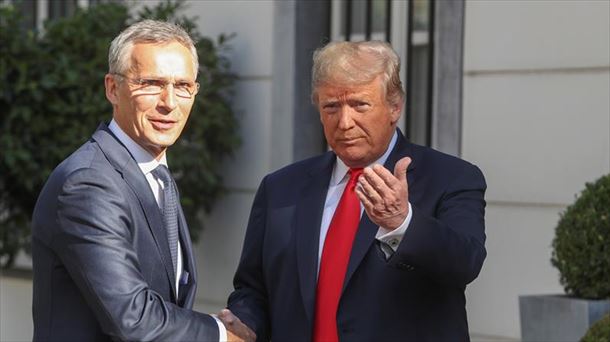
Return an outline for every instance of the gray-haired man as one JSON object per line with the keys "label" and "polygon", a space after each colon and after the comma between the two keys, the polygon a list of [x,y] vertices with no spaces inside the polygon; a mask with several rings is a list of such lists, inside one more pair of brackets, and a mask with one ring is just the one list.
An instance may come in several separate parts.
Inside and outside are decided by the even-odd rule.
{"label": "gray-haired man", "polygon": [[[34,321],[34,340],[79,341],[116,340],[211,341],[240,339],[226,329],[221,321],[209,315],[191,311],[195,297],[197,275],[187,225],[179,203],[177,188],[166,163],[166,151],[177,139],[184,128],[199,88],[196,82],[198,63],[196,50],[190,37],[181,27],[166,22],[147,20],[132,25],[113,40],[109,54],[109,72],[105,78],[106,96],[113,106],[113,118],[109,125],[102,124],[89,140],[55,169],[41,192],[33,216],[32,238],[34,281],[33,315]],[[248,340],[255,337],[234,317],[227,326]]]}

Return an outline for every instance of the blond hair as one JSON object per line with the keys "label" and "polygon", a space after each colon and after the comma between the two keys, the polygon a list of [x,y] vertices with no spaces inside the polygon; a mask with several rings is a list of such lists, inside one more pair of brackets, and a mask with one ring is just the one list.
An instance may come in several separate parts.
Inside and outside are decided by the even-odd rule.
{"label": "blond hair", "polygon": [[383,88],[385,92],[385,99],[391,105],[396,105],[404,100],[404,92],[400,78],[400,58],[388,43],[381,41],[371,41],[351,42],[343,41],[341,42],[332,42],[314,52],[312,74],[312,102],[317,105],[318,101],[317,89],[320,85],[327,84],[360,85],[370,83],[377,77],[381,75]]}

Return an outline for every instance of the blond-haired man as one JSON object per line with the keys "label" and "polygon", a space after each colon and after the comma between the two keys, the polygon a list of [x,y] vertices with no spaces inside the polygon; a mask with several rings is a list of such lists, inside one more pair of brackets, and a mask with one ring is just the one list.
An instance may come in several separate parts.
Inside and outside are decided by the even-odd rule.
{"label": "blond-haired man", "polygon": [[382,42],[334,42],[315,52],[312,81],[312,100],[317,107],[330,152],[291,165],[264,177],[254,200],[240,263],[234,279],[235,289],[229,299],[229,309],[256,332],[260,340],[291,341],[467,341],[469,337],[466,317],[464,292],[466,285],[477,277],[485,257],[484,210],[485,179],[477,167],[460,159],[408,142],[396,126],[403,106],[404,96],[399,76],[400,60],[390,46]]}

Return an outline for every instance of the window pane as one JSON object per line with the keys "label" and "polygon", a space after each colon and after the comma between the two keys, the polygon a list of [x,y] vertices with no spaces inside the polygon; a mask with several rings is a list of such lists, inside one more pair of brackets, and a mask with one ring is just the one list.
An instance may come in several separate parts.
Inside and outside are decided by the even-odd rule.
{"label": "window pane", "polygon": [[429,27],[429,18],[430,0],[413,0],[413,24],[414,31],[423,30],[427,31]]}
{"label": "window pane", "polygon": [[432,50],[430,47],[431,29],[431,0],[412,0],[410,19],[410,25],[408,53],[408,70],[406,111],[407,117],[407,125],[406,129],[409,139],[413,142],[423,145],[430,145],[431,133],[431,110],[430,106],[431,94],[431,68]]}
{"label": "window pane", "polygon": [[373,4],[372,9],[373,9],[372,22],[372,32],[385,32],[387,23],[386,12],[386,7],[389,1],[385,0],[373,0]]}
{"label": "window pane", "polygon": [[352,34],[365,34],[366,8],[366,0],[352,0],[352,16],[351,14],[352,21]]}

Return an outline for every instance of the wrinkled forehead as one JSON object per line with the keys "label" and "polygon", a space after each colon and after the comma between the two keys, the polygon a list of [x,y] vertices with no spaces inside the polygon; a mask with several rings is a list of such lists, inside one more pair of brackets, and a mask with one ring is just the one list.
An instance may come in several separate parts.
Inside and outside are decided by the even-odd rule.
{"label": "wrinkled forehead", "polygon": [[134,44],[129,59],[129,70],[133,72],[141,72],[157,74],[160,76],[172,77],[180,76],[182,77],[195,75],[192,57],[189,50],[184,46],[177,42],[172,42],[163,44],[152,44],[144,43]]}

